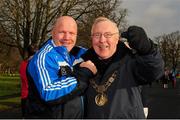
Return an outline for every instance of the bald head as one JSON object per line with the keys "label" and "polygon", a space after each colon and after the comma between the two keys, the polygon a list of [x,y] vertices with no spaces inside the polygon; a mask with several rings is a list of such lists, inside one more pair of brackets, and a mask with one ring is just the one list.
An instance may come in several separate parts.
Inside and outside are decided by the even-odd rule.
{"label": "bald head", "polygon": [[61,16],[58,18],[57,19],[54,24],[53,27],[53,28],[60,25],[65,23],[69,23],[73,25],[74,25],[74,26],[77,30],[77,23],[76,22],[72,17],[68,16]]}
{"label": "bald head", "polygon": [[77,24],[76,22],[72,17],[68,16],[62,16],[58,18],[57,19],[54,24],[53,27],[52,32],[51,30],[52,38],[56,46],[65,46],[69,52],[72,48],[73,48],[76,42],[77,32]]}

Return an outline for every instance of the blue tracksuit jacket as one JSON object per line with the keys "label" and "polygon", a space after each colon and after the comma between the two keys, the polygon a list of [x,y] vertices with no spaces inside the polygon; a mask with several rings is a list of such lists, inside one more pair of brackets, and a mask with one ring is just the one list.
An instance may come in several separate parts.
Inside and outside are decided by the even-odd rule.
{"label": "blue tracksuit jacket", "polygon": [[[73,71],[73,66],[79,63],[83,60],[80,56],[86,51],[86,49],[81,47],[74,47],[70,53],[69,54],[65,46],[55,46],[55,45],[52,39],[51,39],[47,41],[47,42],[34,56],[29,62],[27,70],[30,77],[29,84],[29,97],[28,95],[29,100],[27,112],[27,116],[30,118],[72,118],[79,118],[77,114],[79,114],[81,110],[78,109],[83,108],[82,102],[84,102],[79,97],[71,100],[70,103],[72,105],[66,105],[73,108],[69,108],[68,114],[64,113],[66,107],[64,105],[60,104],[56,104],[56,101],[71,93],[77,87],[78,83],[77,79],[72,75],[68,73],[66,73],[66,69],[61,69],[64,68],[68,68],[68,70]],[[47,104],[48,102],[55,103],[55,105],[56,106]],[[73,109],[74,105],[75,107],[73,113],[70,109]],[[68,101],[67,103],[64,104],[68,104]]]}

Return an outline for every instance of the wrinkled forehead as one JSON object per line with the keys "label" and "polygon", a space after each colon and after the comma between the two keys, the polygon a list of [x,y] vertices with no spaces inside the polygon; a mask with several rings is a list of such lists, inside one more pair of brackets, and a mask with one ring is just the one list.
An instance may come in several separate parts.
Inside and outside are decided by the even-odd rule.
{"label": "wrinkled forehead", "polygon": [[100,21],[99,21],[93,24],[91,31],[91,34],[95,33],[97,31],[106,31],[107,30],[109,32],[114,32],[112,33],[117,32],[118,32],[118,29],[116,24],[109,20],[102,20]]}

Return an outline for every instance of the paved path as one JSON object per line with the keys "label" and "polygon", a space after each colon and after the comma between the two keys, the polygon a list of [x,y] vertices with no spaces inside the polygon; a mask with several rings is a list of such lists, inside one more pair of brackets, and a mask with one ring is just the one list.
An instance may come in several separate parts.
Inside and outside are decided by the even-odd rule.
{"label": "paved path", "polygon": [[148,118],[157,118],[164,119],[166,118],[171,119],[175,119],[179,118],[180,120],[180,88],[172,88],[169,84],[169,88],[165,89],[160,86],[155,84],[154,86],[154,83],[152,88],[148,88],[148,94],[150,99],[149,106],[149,114]]}

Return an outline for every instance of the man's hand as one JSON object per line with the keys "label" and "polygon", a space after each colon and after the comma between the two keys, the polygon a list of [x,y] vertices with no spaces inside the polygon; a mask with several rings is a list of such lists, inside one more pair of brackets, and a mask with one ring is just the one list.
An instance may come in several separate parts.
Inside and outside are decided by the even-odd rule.
{"label": "man's hand", "polygon": [[80,67],[84,67],[87,68],[92,71],[94,75],[97,73],[97,69],[93,62],[89,60],[88,61],[82,62],[80,65]]}
{"label": "man's hand", "polygon": [[138,53],[142,54],[146,54],[150,52],[152,48],[152,43],[150,39],[148,38],[144,29],[138,26],[130,26],[127,31],[122,33],[121,36],[122,38],[126,38],[128,41],[130,48],[134,49],[138,51]]}

